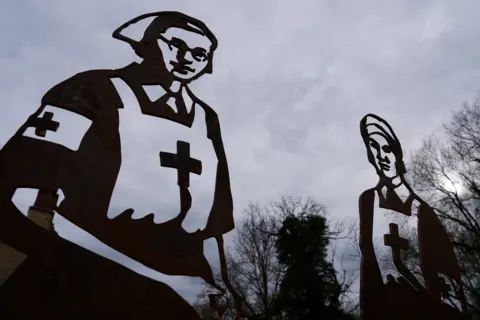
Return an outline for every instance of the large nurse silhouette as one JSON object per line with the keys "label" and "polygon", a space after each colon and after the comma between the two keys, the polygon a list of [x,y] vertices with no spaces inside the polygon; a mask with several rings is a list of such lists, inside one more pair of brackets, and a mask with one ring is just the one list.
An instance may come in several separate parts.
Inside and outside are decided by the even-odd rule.
{"label": "large nurse silhouette", "polygon": [[[56,246],[59,236],[39,227],[23,215],[11,201],[15,191],[20,188],[30,188],[40,190],[38,202],[94,236],[102,242],[150,268],[168,275],[199,277],[221,292],[225,292],[225,288],[215,282],[210,264],[203,252],[205,240],[213,238],[217,241],[223,283],[234,296],[238,297],[228,281],[222,236],[234,228],[233,205],[227,161],[217,112],[194,94],[188,84],[213,71],[213,58],[218,39],[202,21],[178,12],[157,12],[140,16],[124,24],[114,31],[113,37],[129,44],[141,60],[118,69],[108,70],[93,70],[79,73],[55,86],[43,96],[40,106],[17,131],[0,152],[0,200],[2,220],[0,224],[0,240],[31,257]],[[82,117],[92,122],[79,137],[78,145],[75,149],[58,142],[55,137],[76,123],[70,117]],[[124,33],[129,27],[150,18],[154,19],[146,27],[140,40],[135,40]],[[185,220],[192,214],[205,217],[205,221],[193,230],[186,230]],[[147,197],[136,190],[138,184],[146,184],[152,196]],[[144,139],[148,140],[150,149],[146,150],[137,147]],[[68,115],[63,118],[57,118],[56,112]]]}

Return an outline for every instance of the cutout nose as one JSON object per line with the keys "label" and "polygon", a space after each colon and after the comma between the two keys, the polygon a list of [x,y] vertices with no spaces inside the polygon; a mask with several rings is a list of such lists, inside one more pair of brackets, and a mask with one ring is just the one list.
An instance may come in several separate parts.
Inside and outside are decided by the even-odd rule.
{"label": "cutout nose", "polygon": [[382,151],[379,150],[377,153],[377,159],[381,162],[388,163],[389,165],[390,161],[389,158],[385,155],[383,153],[383,158],[382,155]]}
{"label": "cutout nose", "polygon": [[183,64],[192,64],[193,62],[192,60],[188,60],[186,57],[188,51],[184,50],[178,50],[177,55],[177,61]]}

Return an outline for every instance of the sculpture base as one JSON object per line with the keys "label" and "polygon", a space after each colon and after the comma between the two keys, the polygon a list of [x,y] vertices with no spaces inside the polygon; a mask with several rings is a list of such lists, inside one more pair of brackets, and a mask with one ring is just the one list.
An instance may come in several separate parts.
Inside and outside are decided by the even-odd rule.
{"label": "sculpture base", "polygon": [[163,283],[152,280],[122,266],[63,239],[59,238],[57,245],[35,256],[29,256],[6,282],[0,288],[0,319],[33,319],[37,318],[54,319],[126,319],[201,319],[194,308],[169,286]]}
{"label": "sculpture base", "polygon": [[456,309],[449,305],[442,302],[431,299],[425,292],[421,292],[414,290],[411,286],[404,283],[395,281],[385,284],[381,291],[382,307],[383,305],[382,316],[382,320],[406,320],[404,319],[419,320],[431,319],[440,320],[465,320],[465,316]]}

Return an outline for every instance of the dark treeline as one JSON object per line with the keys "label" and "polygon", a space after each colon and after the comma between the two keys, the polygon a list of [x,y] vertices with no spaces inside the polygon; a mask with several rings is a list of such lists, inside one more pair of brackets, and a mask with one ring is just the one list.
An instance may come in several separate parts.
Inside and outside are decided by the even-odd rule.
{"label": "dark treeline", "polygon": [[[242,297],[243,303],[240,312],[245,319],[318,319],[324,317],[331,319],[356,319],[350,314],[357,306],[348,300],[357,274],[346,271],[338,272],[335,267],[336,254],[332,250],[332,242],[338,239],[349,238],[356,224],[348,221],[334,224],[329,223],[327,211],[324,206],[309,198],[305,199],[289,197],[283,197],[279,200],[265,205],[251,203],[245,210],[243,218],[237,227],[237,233],[227,255],[229,275],[233,286]],[[197,308],[205,319],[218,319],[218,314],[212,307],[212,300],[221,311],[224,319],[234,319],[237,312],[231,296],[213,297],[206,287],[204,293],[198,297]]]}
{"label": "dark treeline", "polygon": [[[358,222],[348,220],[334,223],[324,206],[310,198],[302,199],[284,197],[266,205],[252,203],[245,209],[243,218],[238,225],[233,245],[228,250],[228,268],[232,283],[243,298],[243,304],[240,313],[244,319],[358,319],[358,270],[360,258],[358,247]],[[407,178],[413,187],[435,210],[451,238],[460,266],[469,309],[472,314],[480,314],[480,95],[472,103],[465,102],[442,127],[441,131],[425,138],[421,147],[413,152],[407,164],[408,169]],[[212,302],[224,312],[223,319],[234,319],[236,312],[232,298],[228,296],[216,297],[210,296],[207,287],[198,298],[196,306],[204,319],[218,319],[218,313],[211,308]],[[418,248],[414,247],[403,257],[410,269],[418,271],[418,277],[421,282],[421,272],[418,262]],[[387,257],[378,259],[382,268],[393,268]],[[358,267],[349,270],[342,267],[345,257]],[[410,239],[415,241],[416,227],[408,227]],[[335,245],[340,238],[343,242],[341,246]],[[405,220],[405,229],[409,223]]]}

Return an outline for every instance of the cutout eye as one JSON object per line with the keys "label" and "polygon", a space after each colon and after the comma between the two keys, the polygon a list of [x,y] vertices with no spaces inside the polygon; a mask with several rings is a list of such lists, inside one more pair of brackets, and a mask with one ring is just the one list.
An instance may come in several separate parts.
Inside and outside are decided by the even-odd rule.
{"label": "cutout eye", "polygon": [[203,62],[207,60],[207,54],[205,50],[206,49],[200,48],[196,48],[192,50],[192,55],[195,60],[199,62]]}
{"label": "cutout eye", "polygon": [[374,139],[370,140],[370,146],[373,148],[378,149],[379,147],[378,143],[374,140],[372,140]]}
{"label": "cutout eye", "polygon": [[389,145],[384,145],[382,148],[382,150],[386,153],[391,153],[392,151],[392,150]]}
{"label": "cutout eye", "polygon": [[178,49],[182,50],[186,48],[187,47],[186,43],[182,40],[178,38],[174,37],[169,41],[170,44]]}

